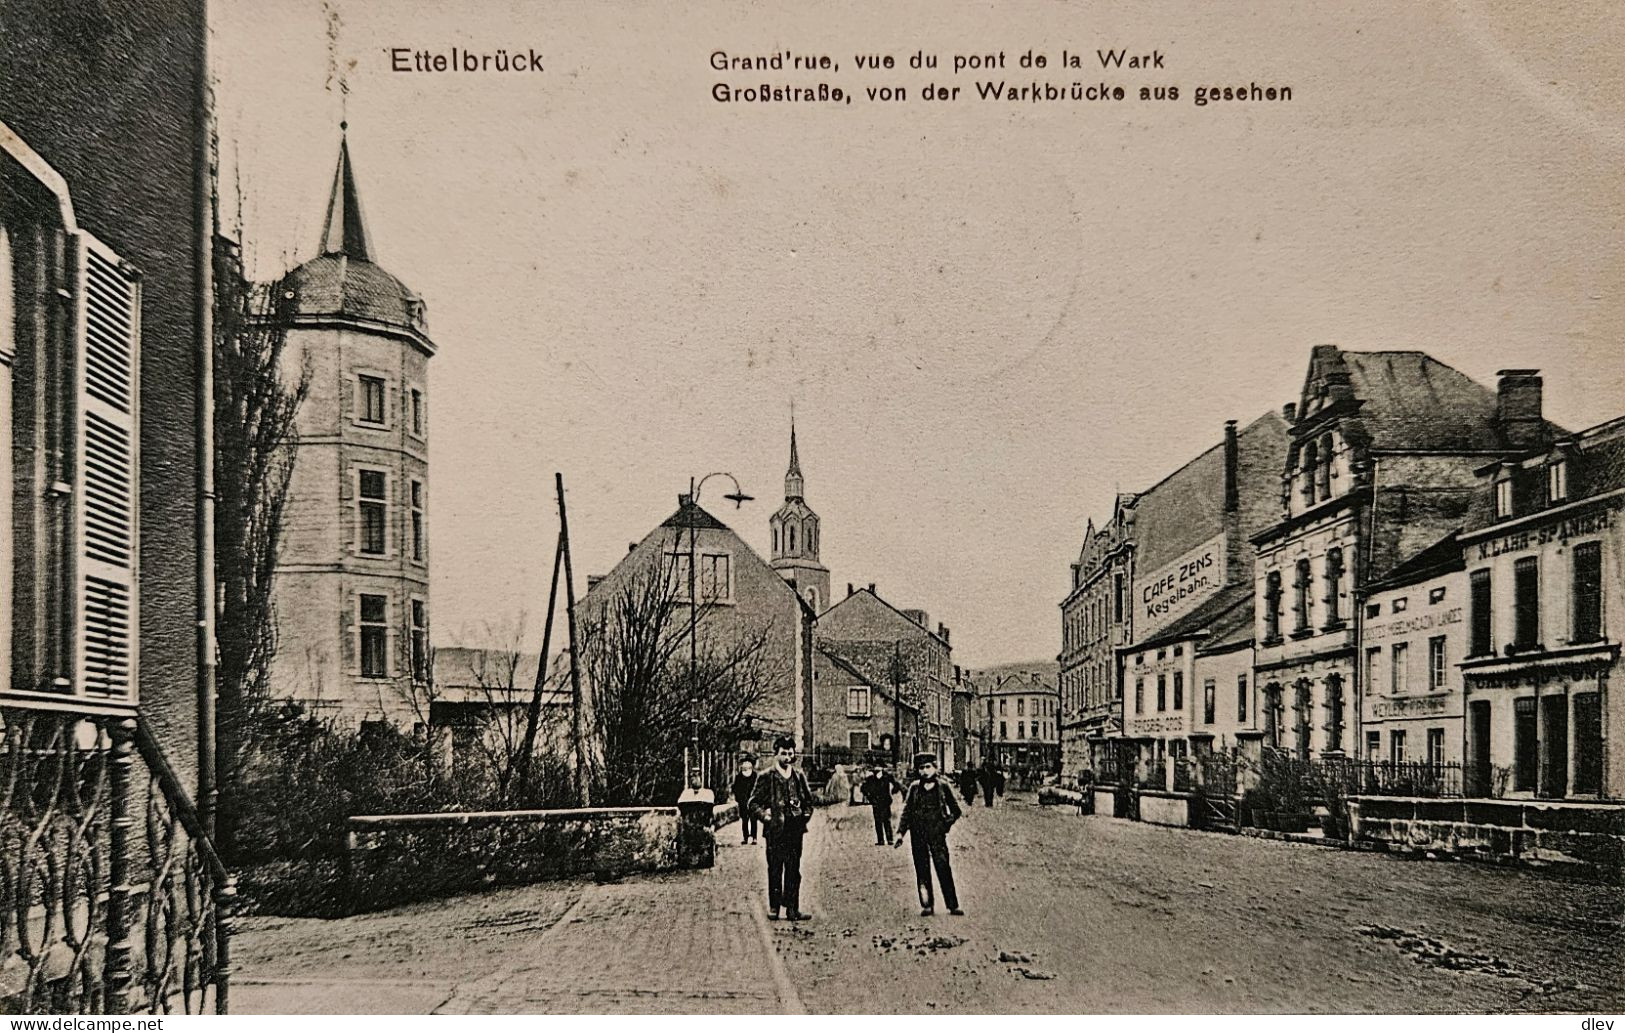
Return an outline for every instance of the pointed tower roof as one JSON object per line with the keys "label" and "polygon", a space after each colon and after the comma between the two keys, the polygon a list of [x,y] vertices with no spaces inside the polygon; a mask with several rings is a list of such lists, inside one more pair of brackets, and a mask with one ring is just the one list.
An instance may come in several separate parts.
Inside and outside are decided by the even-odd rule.
{"label": "pointed tower roof", "polygon": [[[324,255],[342,254],[354,259],[365,261],[373,261],[370,241],[366,229],[347,144],[347,132],[341,138],[338,160],[326,214],[320,253]],[[341,130],[347,130],[347,125],[341,125]]]}
{"label": "pointed tower roof", "polygon": [[792,416],[790,442],[790,459],[785,481],[785,494],[786,500],[801,500],[804,496],[804,483],[802,474],[799,464],[794,418]]}
{"label": "pointed tower roof", "polygon": [[364,220],[346,136],[342,137],[320,244],[320,254],[291,271],[286,281],[298,294],[298,318],[327,321],[337,319],[352,321],[370,329],[404,332],[423,350],[432,355],[435,348],[427,336],[426,313],[422,298],[374,262],[373,250]]}

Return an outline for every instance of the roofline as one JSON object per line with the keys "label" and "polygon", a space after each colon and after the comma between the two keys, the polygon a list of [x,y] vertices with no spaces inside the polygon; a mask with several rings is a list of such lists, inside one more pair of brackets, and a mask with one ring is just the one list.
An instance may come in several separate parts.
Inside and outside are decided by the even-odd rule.
{"label": "roofline", "polygon": [[[952,648],[950,643],[926,627],[915,622],[894,605],[883,598],[867,586],[855,589],[852,593],[826,609],[823,613],[826,615],[855,596],[867,593],[889,609],[912,627],[916,628],[940,643],[951,652]],[[893,641],[884,639],[862,640],[863,641]]]}
{"label": "roofline", "polygon": [[1625,486],[1604,493],[1575,500],[1560,506],[1551,507],[1461,534],[1460,541],[1464,545],[1501,535],[1522,525],[1580,509],[1586,506],[1625,497]]}
{"label": "roofline", "polygon": [[421,332],[411,328],[405,328],[392,324],[336,313],[325,314],[311,313],[291,317],[288,329],[350,329],[390,336],[412,344],[430,358],[438,351],[433,341]]}
{"label": "roofline", "polygon": [[14,131],[4,121],[0,121],[0,151],[12,158],[31,176],[57,199],[58,215],[66,232],[73,233],[78,231],[70,190],[64,177],[45,159],[35,151]]}
{"label": "roofline", "polygon": [[894,706],[913,711],[917,714],[921,712],[920,706],[909,703],[895,696],[883,686],[870,678],[844,657],[831,651],[821,644],[816,644],[815,648],[817,652],[822,653],[832,662],[862,682],[873,691],[878,693]]}

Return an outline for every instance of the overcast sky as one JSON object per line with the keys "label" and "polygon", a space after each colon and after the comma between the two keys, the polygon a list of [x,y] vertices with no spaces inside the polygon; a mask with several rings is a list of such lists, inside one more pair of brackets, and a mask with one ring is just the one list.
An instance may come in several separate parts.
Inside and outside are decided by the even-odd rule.
{"label": "overcast sky", "polygon": [[[823,517],[822,551],[838,595],[852,581],[954,628],[955,660],[971,666],[1056,655],[1061,600],[1087,519],[1108,515],[1115,491],[1143,489],[1220,438],[1223,424],[1296,399],[1312,344],[1422,349],[1489,385],[1503,366],[1541,367],[1550,417],[1577,429],[1623,411],[1625,81],[1621,21],[1610,3],[1305,5],[1297,3],[660,3],[237,0],[212,4],[223,161],[245,192],[244,241],[261,276],[314,255],[343,114],[378,261],[425,297],[438,355],[431,363],[430,532],[435,636],[446,643],[527,612],[537,647],[557,524],[551,475],[566,476],[578,591],[670,512],[691,475],[730,470],[758,500],[735,513],[712,482],[701,501],[766,555],[768,517],[780,502],[793,400],[809,502]],[[813,76],[714,73],[709,53],[829,52],[845,85],[976,81],[948,70],[952,53],[1114,48],[1163,53],[1163,71],[1107,74],[1107,83],[1181,86],[1178,103],[723,105],[710,99],[713,82],[808,82]],[[459,76],[391,73],[388,48],[540,50],[545,73]],[[1252,82],[1292,86],[1292,102],[1194,106],[1193,86]],[[936,74],[853,72],[854,53],[941,53]],[[1042,79],[1099,82],[1099,67]]]}

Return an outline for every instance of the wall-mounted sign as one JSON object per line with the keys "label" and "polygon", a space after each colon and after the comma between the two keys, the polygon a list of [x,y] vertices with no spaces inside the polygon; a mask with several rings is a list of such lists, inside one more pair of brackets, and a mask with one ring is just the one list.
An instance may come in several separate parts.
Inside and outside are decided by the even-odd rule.
{"label": "wall-mounted sign", "polygon": [[1402,637],[1462,623],[1464,619],[1464,609],[1457,607],[1442,612],[1408,615],[1387,621],[1368,623],[1365,630],[1365,639],[1369,642],[1391,637]]}
{"label": "wall-mounted sign", "polygon": [[1145,576],[1135,578],[1136,612],[1135,639],[1142,640],[1176,620],[1219,591],[1225,581],[1225,538],[1219,535]]}
{"label": "wall-mounted sign", "polygon": [[1440,696],[1427,697],[1378,699],[1372,703],[1371,710],[1372,717],[1379,720],[1389,718],[1434,716],[1443,715],[1446,709],[1447,698]]}
{"label": "wall-mounted sign", "polygon": [[1478,543],[1477,560],[1484,560],[1500,555],[1517,552],[1552,543],[1566,544],[1570,538],[1601,532],[1614,526],[1615,507],[1611,506],[1577,515],[1535,524],[1505,535]]}
{"label": "wall-mounted sign", "polygon": [[1126,720],[1127,727],[1126,734],[1130,737],[1168,735],[1184,735],[1186,730],[1185,714],[1174,713],[1151,716],[1129,716]]}

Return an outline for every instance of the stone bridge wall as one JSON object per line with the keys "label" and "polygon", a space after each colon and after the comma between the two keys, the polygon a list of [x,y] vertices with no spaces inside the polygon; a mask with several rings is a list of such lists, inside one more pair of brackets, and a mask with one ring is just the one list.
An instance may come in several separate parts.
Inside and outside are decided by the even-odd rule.
{"label": "stone bridge wall", "polygon": [[1625,805],[1549,801],[1361,797],[1348,800],[1352,839],[1383,844],[1389,848],[1491,859],[1575,865],[1617,876],[1625,859]]}

